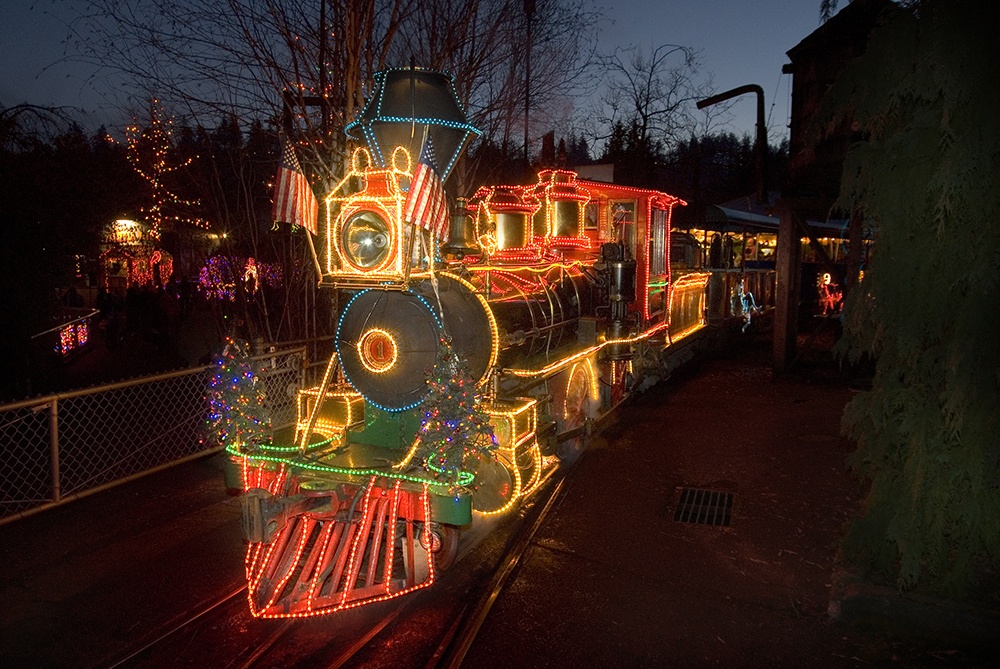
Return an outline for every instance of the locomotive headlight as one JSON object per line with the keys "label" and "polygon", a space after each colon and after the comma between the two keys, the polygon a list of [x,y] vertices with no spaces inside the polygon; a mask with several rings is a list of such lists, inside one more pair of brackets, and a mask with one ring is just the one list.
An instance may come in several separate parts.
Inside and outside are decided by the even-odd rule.
{"label": "locomotive headlight", "polygon": [[385,265],[390,256],[392,238],[390,224],[378,213],[368,210],[361,210],[351,215],[343,224],[340,236],[340,243],[345,259],[357,270],[366,271],[378,269]]}
{"label": "locomotive headlight", "polygon": [[367,370],[375,374],[380,374],[388,371],[393,368],[398,357],[398,346],[392,334],[382,328],[371,328],[362,335],[357,345],[360,361]]}

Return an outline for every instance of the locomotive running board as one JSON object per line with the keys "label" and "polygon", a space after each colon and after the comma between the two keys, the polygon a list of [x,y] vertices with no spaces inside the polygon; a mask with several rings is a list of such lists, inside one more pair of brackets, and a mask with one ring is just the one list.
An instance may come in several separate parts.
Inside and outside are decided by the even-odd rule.
{"label": "locomotive running board", "polygon": [[431,585],[435,577],[433,559],[418,539],[417,523],[428,524],[430,517],[429,489],[424,484],[422,493],[403,490],[399,481],[391,483],[372,477],[366,485],[358,487],[353,495],[340,499],[335,493],[329,497],[330,505],[289,517],[269,542],[250,543],[246,557],[249,608],[255,617],[275,618],[316,616],[396,597]]}

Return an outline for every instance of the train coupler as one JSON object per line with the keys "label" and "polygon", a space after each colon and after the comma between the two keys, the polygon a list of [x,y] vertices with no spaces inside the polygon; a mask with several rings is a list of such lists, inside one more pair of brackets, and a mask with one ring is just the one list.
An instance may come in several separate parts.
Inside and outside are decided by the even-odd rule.
{"label": "train coupler", "polygon": [[278,497],[261,488],[254,488],[243,493],[240,498],[241,518],[241,527],[245,541],[252,543],[267,543],[286,525],[289,517],[303,513],[313,506],[312,500],[301,496],[285,497]]}

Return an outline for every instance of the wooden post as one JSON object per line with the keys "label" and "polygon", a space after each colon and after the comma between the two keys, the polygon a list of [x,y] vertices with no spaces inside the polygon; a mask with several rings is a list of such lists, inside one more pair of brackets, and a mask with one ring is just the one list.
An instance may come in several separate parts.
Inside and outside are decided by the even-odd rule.
{"label": "wooden post", "polygon": [[786,371],[795,356],[798,318],[800,256],[801,252],[798,230],[794,220],[795,212],[787,206],[781,208],[776,254],[777,269],[775,318],[773,333],[773,370],[777,373]]}

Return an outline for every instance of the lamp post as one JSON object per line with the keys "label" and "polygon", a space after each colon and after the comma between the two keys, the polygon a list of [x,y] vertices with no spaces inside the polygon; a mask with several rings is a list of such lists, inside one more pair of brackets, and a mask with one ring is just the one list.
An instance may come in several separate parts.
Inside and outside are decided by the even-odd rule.
{"label": "lamp post", "polygon": [[698,110],[746,93],[755,93],[757,97],[757,111],[755,152],[755,170],[757,197],[760,204],[768,204],[766,187],[764,162],[767,149],[767,134],[764,116],[764,92],[761,86],[754,84],[747,84],[698,101],[696,105]]}

